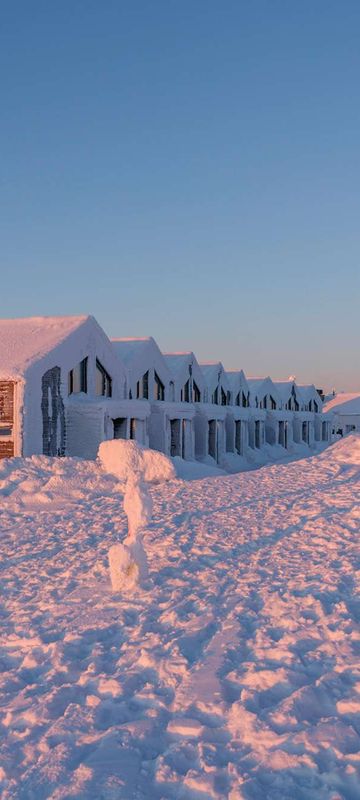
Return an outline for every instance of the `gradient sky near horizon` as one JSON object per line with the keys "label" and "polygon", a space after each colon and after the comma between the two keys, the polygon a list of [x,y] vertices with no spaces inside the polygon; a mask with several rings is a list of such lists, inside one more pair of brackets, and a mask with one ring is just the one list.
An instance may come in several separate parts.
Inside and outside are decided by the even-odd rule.
{"label": "gradient sky near horizon", "polygon": [[112,336],[154,335],[163,351],[193,349],[200,360],[221,359],[227,368],[242,367],[250,375],[270,374],[277,379],[295,374],[299,381],[313,381],[319,386],[349,390],[360,389],[359,358],[360,244],[359,207],[360,167],[360,5],[358,1],[306,0],[290,3],[285,0],[195,0],[65,0],[61,2],[4,0],[0,4],[0,272],[0,317],[92,313]]}

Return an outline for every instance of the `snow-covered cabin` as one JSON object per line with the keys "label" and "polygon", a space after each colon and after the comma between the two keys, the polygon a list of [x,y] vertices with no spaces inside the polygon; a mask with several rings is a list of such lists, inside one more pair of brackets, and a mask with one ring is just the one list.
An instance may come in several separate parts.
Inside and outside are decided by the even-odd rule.
{"label": "snow-covered cabin", "polygon": [[184,353],[168,353],[162,354],[171,374],[170,389],[170,397],[174,404],[171,410],[172,414],[175,407],[180,416],[171,420],[171,455],[180,455],[186,459],[193,459],[195,455],[195,433],[194,428],[195,404],[203,401],[205,386],[203,375],[193,351]]}
{"label": "snow-covered cabin", "polygon": [[277,444],[277,419],[273,413],[281,408],[281,401],[273,382],[269,376],[266,377],[250,377],[247,379],[250,390],[250,407],[252,411],[249,426],[249,440],[250,446],[254,449],[260,449],[266,443],[273,444]]}
{"label": "snow-covered cabin", "polygon": [[[301,394],[294,380],[290,379],[286,381],[273,381],[279,400],[278,409],[269,414],[267,420],[268,429],[272,427],[275,443],[284,447],[290,451],[294,442],[294,422],[295,414],[300,414],[303,402]],[[269,432],[266,439],[269,441]]]}
{"label": "snow-covered cabin", "polygon": [[130,398],[136,398],[141,401],[149,402],[151,410],[148,427],[149,433],[149,446],[164,453],[169,456],[179,456],[185,458],[193,458],[193,442],[192,421],[195,412],[191,407],[175,401],[175,378],[157,344],[151,336],[143,338],[120,338],[112,339],[112,345],[115,353],[126,365],[129,377],[128,393]]}
{"label": "snow-covered cabin", "polygon": [[172,379],[170,385],[170,391],[171,399],[176,402],[195,403],[204,402],[205,384],[203,375],[201,369],[193,352],[186,352],[184,353],[164,353],[163,357],[172,375]]}
{"label": "snow-covered cabin", "polygon": [[243,370],[226,371],[227,382],[230,388],[230,400],[226,417],[226,451],[245,457],[249,443],[249,421],[251,416],[250,405],[250,388]]}
{"label": "snow-covered cabin", "polygon": [[0,320],[0,456],[43,454],[52,456],[76,455],[88,458],[95,457],[100,441],[113,437],[117,419],[131,413],[130,408],[124,406],[126,391],[126,370],[115,357],[109,339],[92,316],[69,316],[65,317],[38,317]]}
{"label": "snow-covered cabin", "polygon": [[360,392],[354,393],[347,393],[341,392],[327,400],[323,409],[324,413],[329,421],[332,420],[332,427],[334,434],[343,436],[353,432],[360,432]]}
{"label": "snow-covered cabin", "polygon": [[200,363],[200,367],[204,381],[204,393],[203,402],[196,404],[196,414],[194,422],[195,434],[195,451],[196,457],[202,460],[210,457],[220,464],[226,452],[226,431],[225,424],[228,407],[230,403],[231,396],[229,383],[223,366],[220,361],[212,363]]}
{"label": "snow-covered cabin", "polygon": [[330,418],[323,416],[323,402],[316,388],[313,384],[297,384],[298,390],[302,399],[300,413],[295,413],[294,418],[294,437],[295,441],[308,444],[311,448],[317,441],[329,441],[331,433]]}

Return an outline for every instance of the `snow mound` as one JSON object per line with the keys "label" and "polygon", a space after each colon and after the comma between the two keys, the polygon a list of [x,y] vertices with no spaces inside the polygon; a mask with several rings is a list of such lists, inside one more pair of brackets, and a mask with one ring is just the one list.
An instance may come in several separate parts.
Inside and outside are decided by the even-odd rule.
{"label": "snow mound", "polygon": [[162,453],[143,447],[133,441],[121,440],[110,440],[101,443],[99,447],[98,456],[104,470],[114,475],[121,481],[126,481],[130,476],[135,474],[140,476],[145,481],[154,483],[158,483],[176,478],[176,474],[175,469],[170,459]]}

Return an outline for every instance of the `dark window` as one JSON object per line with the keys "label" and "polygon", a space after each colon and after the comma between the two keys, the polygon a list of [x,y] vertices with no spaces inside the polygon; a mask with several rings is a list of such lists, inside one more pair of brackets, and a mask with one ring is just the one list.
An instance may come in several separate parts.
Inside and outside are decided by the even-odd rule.
{"label": "dark window", "polygon": [[193,383],[193,401],[196,403],[201,401],[201,394],[199,389],[194,380]]}
{"label": "dark window", "polygon": [[221,404],[222,406],[226,406],[227,404],[227,397],[226,393],[221,386]]}
{"label": "dark window", "polygon": [[12,435],[12,428],[10,427],[0,427],[0,436],[9,437]]}
{"label": "dark window", "polygon": [[140,381],[137,381],[136,388],[136,398],[139,399],[140,397]]}
{"label": "dark window", "polygon": [[244,392],[242,392],[242,407],[247,407],[249,404],[249,395],[247,398]]}
{"label": "dark window", "polygon": [[76,394],[82,392],[87,394],[87,374],[88,358],[86,357],[75,367],[69,372],[68,377],[68,394]]}
{"label": "dark window", "polygon": [[229,390],[227,393],[227,405],[230,405],[231,403],[231,394]]}
{"label": "dark window", "polygon": [[113,420],[114,433],[113,438],[116,439],[127,439],[127,418],[117,418]]}
{"label": "dark window", "polygon": [[134,440],[135,438],[136,440],[136,431],[137,421],[135,418],[131,418],[130,421],[130,439]]}
{"label": "dark window", "polygon": [[155,370],[154,375],[154,399],[160,401],[164,401],[165,397],[165,389],[164,385]]}
{"label": "dark window", "polygon": [[241,404],[241,392],[239,392],[236,397],[235,404],[236,406],[240,406]]}
{"label": "dark window", "polygon": [[145,371],[147,372],[143,375],[142,382],[142,395],[143,399],[148,399],[149,397],[149,388],[148,383],[149,385],[149,371]]}
{"label": "dark window", "polygon": [[212,403],[217,405],[219,404],[218,387],[217,387],[212,396]]}
{"label": "dark window", "polygon": [[98,396],[111,397],[112,393],[112,379],[97,358],[96,360],[96,395]]}
{"label": "dark window", "polygon": [[317,414],[318,412],[318,403],[317,405],[316,401],[314,401],[314,410]]}
{"label": "dark window", "polygon": [[272,410],[276,410],[276,403],[272,396],[270,396],[271,408]]}
{"label": "dark window", "polygon": [[182,397],[183,401],[189,403],[190,401],[190,379],[188,379],[183,388]]}
{"label": "dark window", "polygon": [[263,408],[266,409],[267,409],[267,395],[265,395],[263,399],[263,403],[259,405]]}

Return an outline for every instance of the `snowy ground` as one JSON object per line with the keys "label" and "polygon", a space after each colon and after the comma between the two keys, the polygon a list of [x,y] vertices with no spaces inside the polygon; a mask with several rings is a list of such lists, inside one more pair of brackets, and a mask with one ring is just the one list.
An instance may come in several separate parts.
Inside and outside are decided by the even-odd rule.
{"label": "snowy ground", "polygon": [[69,798],[145,800],[228,798],[232,800],[327,800],[360,798],[360,635],[357,626],[360,602],[355,593],[359,581],[360,437],[351,436],[314,458],[237,475],[187,482],[176,480],[152,488],[155,513],[146,540],[151,576],[146,588],[122,598],[111,593],[107,565],[107,549],[126,533],[119,486],[94,464],[68,459],[16,459],[0,465],[1,540],[0,655],[0,797],[33,800]]}

